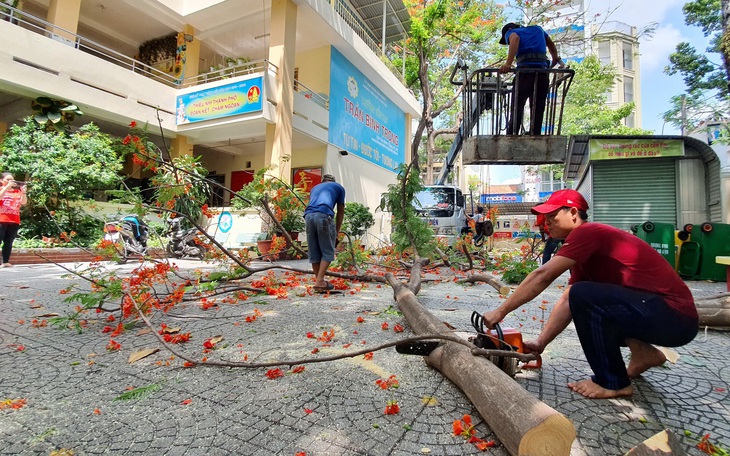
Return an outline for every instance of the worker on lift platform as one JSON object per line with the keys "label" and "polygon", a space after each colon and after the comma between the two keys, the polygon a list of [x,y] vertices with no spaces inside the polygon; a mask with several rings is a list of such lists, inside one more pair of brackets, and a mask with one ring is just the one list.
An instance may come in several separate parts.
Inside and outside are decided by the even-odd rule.
{"label": "worker on lift platform", "polygon": [[[500,67],[499,72],[506,73],[511,70],[514,60],[518,70],[523,68],[546,69],[551,68],[557,65],[561,68],[565,66],[558,53],[556,46],[548,34],[540,27],[535,25],[524,27],[515,23],[509,23],[502,27],[500,44],[505,45],[509,44],[508,55],[505,64]],[[518,134],[522,123],[525,104],[529,98],[532,111],[529,134],[540,136],[549,88],[549,72],[523,72],[517,71],[514,85],[516,92],[512,100],[511,114],[507,124],[507,135]],[[552,59],[552,65],[547,57],[546,48],[550,52]]]}

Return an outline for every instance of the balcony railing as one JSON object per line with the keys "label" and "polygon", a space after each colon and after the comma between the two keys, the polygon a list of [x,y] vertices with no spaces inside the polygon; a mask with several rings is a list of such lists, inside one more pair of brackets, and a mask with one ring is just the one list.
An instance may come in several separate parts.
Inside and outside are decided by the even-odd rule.
{"label": "balcony railing", "polygon": [[137,73],[142,74],[169,86],[179,86],[173,76],[143,63],[114,50],[36,17],[15,8],[3,5],[0,9],[0,20],[5,20],[26,29],[60,42]]}

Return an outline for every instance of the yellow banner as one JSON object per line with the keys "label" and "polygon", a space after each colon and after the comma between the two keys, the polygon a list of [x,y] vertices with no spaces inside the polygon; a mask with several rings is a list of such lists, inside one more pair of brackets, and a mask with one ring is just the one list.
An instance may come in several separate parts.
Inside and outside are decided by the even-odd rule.
{"label": "yellow banner", "polygon": [[654,139],[589,139],[590,160],[597,160],[626,159],[635,158],[658,158],[684,155],[684,141],[680,140]]}

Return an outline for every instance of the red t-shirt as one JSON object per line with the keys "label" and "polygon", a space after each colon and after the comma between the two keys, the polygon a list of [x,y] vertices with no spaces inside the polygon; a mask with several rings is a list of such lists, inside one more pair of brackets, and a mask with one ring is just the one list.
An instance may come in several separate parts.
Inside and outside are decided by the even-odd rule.
{"label": "red t-shirt", "polygon": [[20,224],[20,212],[22,193],[20,189],[8,189],[0,201],[0,223]]}
{"label": "red t-shirt", "polygon": [[587,222],[572,231],[567,237],[563,245],[556,254],[573,260],[577,263],[571,270],[570,284],[585,281],[614,284],[660,296],[672,307],[686,315],[697,317],[697,312],[691,292],[672,267],[659,253],[643,240],[622,230],[604,224]]}

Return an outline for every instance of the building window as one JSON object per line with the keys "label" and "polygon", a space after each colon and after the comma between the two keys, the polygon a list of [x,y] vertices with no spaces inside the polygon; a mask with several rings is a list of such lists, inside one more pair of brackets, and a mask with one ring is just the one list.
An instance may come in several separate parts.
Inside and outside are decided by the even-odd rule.
{"label": "building window", "polygon": [[629,70],[633,70],[633,45],[630,43],[624,42],[622,47],[623,57],[623,67]]}
{"label": "building window", "polygon": [[614,97],[614,92],[612,88],[606,92],[606,102],[612,102],[616,101]]}
{"label": "building window", "polygon": [[625,124],[626,126],[631,128],[635,127],[635,115],[632,111],[632,113],[628,115],[625,119]]}
{"label": "building window", "polygon": [[626,77],[626,75],[623,79],[624,91],[624,102],[627,103],[634,101],[634,79],[631,77]]}
{"label": "building window", "polygon": [[602,64],[607,65],[611,64],[610,47],[610,41],[602,41],[598,43],[598,58]]}

